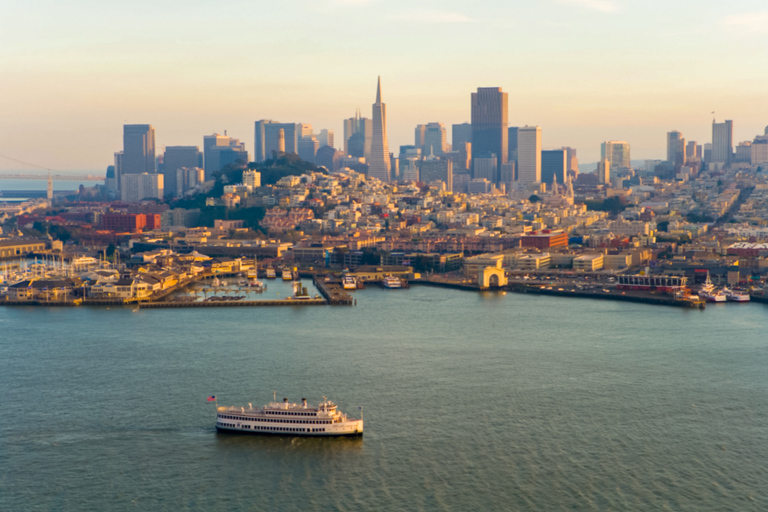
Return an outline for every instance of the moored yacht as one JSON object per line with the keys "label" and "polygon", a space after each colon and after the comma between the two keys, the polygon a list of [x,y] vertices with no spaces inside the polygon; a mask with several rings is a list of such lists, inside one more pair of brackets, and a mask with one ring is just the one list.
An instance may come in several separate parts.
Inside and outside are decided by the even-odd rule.
{"label": "moored yacht", "polygon": [[[363,434],[363,418],[358,419],[350,418],[338,410],[337,405],[323,397],[324,401],[316,406],[310,406],[304,398],[301,404],[289,403],[286,397],[281,404],[275,401],[261,407],[254,408],[248,403],[249,407],[217,406],[217,417],[216,428],[218,432],[302,436],[358,436]],[[210,397],[208,401],[213,401],[216,397]]]}

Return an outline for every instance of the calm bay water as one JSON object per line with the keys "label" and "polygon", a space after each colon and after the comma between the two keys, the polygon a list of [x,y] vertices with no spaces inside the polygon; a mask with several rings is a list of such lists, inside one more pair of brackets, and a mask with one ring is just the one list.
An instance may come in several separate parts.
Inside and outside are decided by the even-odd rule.
{"label": "calm bay water", "polygon": [[[711,306],[704,312],[623,303],[508,294],[483,294],[417,287],[401,291],[367,290],[356,293],[358,307],[230,308],[175,310],[0,308],[0,510],[536,510],[768,510],[768,307],[759,304]],[[306,439],[215,434],[215,409],[205,398],[216,393],[220,404],[264,404],[272,399],[272,391],[295,402],[306,396],[314,404],[325,394],[352,416],[363,406],[367,428],[363,439]]]}

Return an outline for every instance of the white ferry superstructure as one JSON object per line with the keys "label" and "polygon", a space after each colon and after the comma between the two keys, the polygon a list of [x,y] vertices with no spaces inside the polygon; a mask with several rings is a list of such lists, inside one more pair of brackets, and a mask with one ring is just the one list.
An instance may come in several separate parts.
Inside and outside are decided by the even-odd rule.
{"label": "white ferry superstructure", "polygon": [[402,288],[402,283],[400,279],[394,276],[385,276],[382,282],[385,288],[393,289],[397,289]]}
{"label": "white ferry superstructure", "polygon": [[218,406],[216,428],[219,432],[275,435],[332,437],[337,436],[361,436],[363,432],[362,411],[360,419],[349,418],[337,409],[335,404],[324,397],[324,401],[317,406],[310,406],[304,398],[301,404],[289,403],[286,397],[282,403],[272,402],[260,408],[246,407]]}
{"label": "white ferry superstructure", "polygon": [[726,288],[722,291],[724,291],[728,301],[737,302],[750,302],[750,296],[748,292],[738,289],[730,289]]}

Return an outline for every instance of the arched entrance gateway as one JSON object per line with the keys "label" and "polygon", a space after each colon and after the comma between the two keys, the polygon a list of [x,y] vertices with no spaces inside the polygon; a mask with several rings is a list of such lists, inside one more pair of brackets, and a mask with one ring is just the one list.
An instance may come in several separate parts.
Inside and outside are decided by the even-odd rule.
{"label": "arched entrance gateway", "polygon": [[482,289],[497,288],[508,285],[508,282],[504,270],[496,267],[491,267],[489,266],[482,269],[478,274],[478,286]]}

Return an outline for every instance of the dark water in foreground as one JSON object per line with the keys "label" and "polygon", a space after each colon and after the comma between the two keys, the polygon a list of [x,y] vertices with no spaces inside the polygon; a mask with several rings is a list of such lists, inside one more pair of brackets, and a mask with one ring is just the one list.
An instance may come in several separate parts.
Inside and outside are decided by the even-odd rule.
{"label": "dark water in foreground", "polygon": [[[357,293],[358,307],[250,308],[173,310],[0,308],[0,510],[649,510],[767,510],[768,502],[768,307],[759,304],[715,306],[702,312],[634,304],[507,294],[503,296],[418,287],[400,291],[368,290]],[[325,394],[353,416],[364,405],[367,432],[363,439],[315,439],[216,435],[214,411],[205,396],[216,394],[222,404],[266,404],[274,391],[295,401],[305,396],[314,404]]]}

